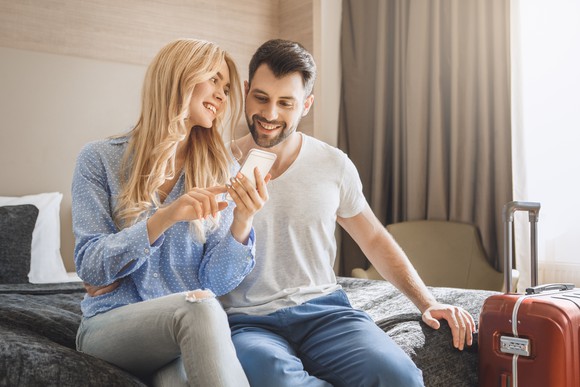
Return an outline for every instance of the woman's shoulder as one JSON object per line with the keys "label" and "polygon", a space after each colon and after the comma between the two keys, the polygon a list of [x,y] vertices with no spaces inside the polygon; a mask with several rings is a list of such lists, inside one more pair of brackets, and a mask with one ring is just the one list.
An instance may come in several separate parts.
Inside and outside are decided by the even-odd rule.
{"label": "woman's shoulder", "polygon": [[89,156],[90,155],[94,156],[98,155],[105,156],[111,155],[116,156],[120,153],[122,154],[124,151],[128,142],[128,136],[124,136],[122,137],[113,137],[89,142],[84,145],[81,151],[81,155]]}

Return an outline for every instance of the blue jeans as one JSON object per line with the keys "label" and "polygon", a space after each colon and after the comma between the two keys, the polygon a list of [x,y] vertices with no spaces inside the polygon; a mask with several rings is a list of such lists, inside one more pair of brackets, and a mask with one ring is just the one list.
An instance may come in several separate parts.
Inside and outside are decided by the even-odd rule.
{"label": "blue jeans", "polygon": [[[153,385],[160,386],[188,385],[195,386],[248,386],[248,382],[237,358],[235,349],[232,343],[226,314],[217,300],[212,297],[196,303],[186,302],[184,294],[179,293],[117,308],[82,321],[77,334],[77,349],[112,363],[144,379],[148,379],[155,371],[163,367],[153,378]],[[172,368],[177,363],[179,367]]]}
{"label": "blue jeans", "polygon": [[257,316],[238,314],[229,316],[233,342],[244,370],[252,387],[339,386],[402,386],[406,387],[423,386],[422,373],[402,349],[363,312],[352,308],[344,291],[339,290],[328,295],[317,298],[298,306],[282,309],[265,316]]}

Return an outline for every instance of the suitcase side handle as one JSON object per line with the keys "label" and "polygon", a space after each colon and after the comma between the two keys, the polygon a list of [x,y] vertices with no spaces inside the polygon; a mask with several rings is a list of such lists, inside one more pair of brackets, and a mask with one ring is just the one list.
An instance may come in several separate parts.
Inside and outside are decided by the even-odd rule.
{"label": "suitcase side handle", "polygon": [[504,225],[504,276],[506,293],[510,293],[511,289],[512,275],[512,271],[513,233],[512,226],[514,219],[514,213],[517,211],[528,211],[531,231],[531,283],[532,287],[537,285],[538,262],[537,257],[537,225],[539,213],[541,207],[540,203],[536,202],[510,201],[504,205],[502,213]]}
{"label": "suitcase side handle", "polygon": [[535,294],[539,294],[545,291],[558,290],[563,291],[567,290],[571,290],[575,288],[575,285],[570,283],[551,283],[553,284],[548,284],[542,285],[526,288],[526,294],[528,295]]}

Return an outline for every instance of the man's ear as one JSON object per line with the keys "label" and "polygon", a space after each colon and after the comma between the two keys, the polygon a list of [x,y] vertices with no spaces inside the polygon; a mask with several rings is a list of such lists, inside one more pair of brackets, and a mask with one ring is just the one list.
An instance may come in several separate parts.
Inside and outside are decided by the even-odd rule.
{"label": "man's ear", "polygon": [[308,113],[314,101],[314,95],[312,94],[305,99],[304,104],[304,110],[302,114],[302,117],[305,117]]}
{"label": "man's ear", "polygon": [[249,92],[249,88],[250,86],[248,81],[246,79],[244,82],[244,98],[247,98]]}

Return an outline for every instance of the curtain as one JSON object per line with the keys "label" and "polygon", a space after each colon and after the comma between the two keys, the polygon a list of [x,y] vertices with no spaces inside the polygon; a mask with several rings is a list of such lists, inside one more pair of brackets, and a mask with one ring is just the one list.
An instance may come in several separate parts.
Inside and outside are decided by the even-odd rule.
{"label": "curtain", "polygon": [[[358,168],[363,184],[365,195],[377,217],[385,224],[408,220],[428,219],[449,220],[472,223],[479,228],[488,258],[496,268],[501,270],[502,232],[501,208],[512,199],[510,112],[510,64],[509,3],[504,0],[344,0],[341,43],[342,69],[342,88],[339,129],[339,147],[346,152]],[[369,266],[363,254],[347,234],[342,233],[340,274],[349,276],[352,268]]]}

